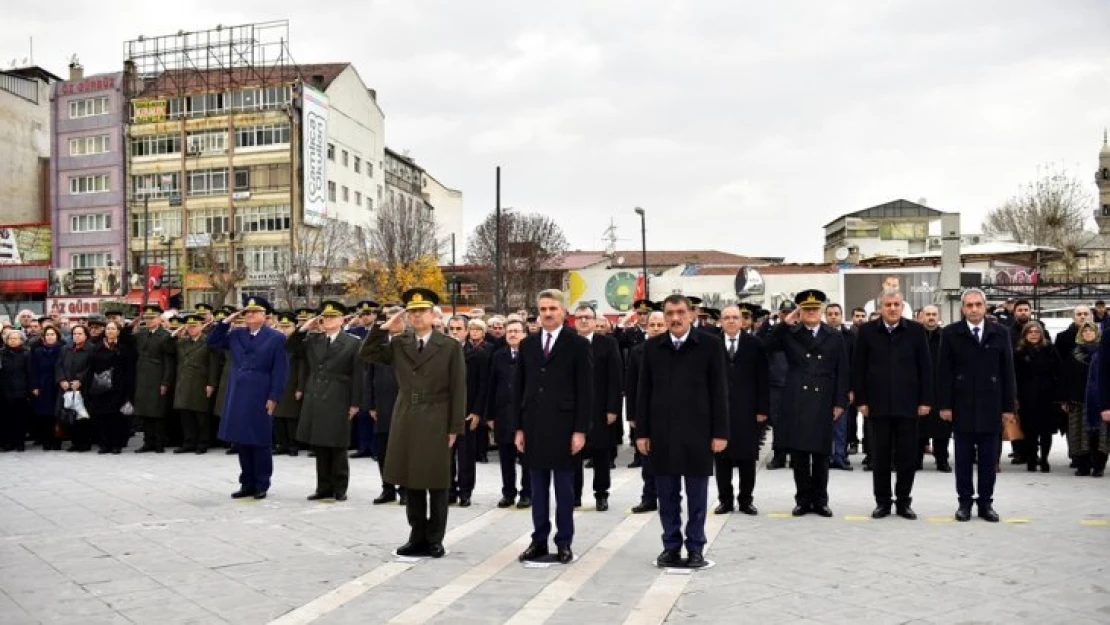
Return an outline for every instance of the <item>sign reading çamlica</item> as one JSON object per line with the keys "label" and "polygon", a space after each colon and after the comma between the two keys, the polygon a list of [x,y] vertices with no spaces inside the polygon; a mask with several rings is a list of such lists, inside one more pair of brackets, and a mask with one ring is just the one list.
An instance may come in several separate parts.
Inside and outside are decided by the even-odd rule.
{"label": "sign reading \u00e7amlica", "polygon": [[327,96],[321,92],[302,84],[302,127],[303,131],[302,152],[302,163],[304,172],[303,191],[303,221],[307,224],[317,226],[323,225],[327,211],[327,130],[329,106]]}

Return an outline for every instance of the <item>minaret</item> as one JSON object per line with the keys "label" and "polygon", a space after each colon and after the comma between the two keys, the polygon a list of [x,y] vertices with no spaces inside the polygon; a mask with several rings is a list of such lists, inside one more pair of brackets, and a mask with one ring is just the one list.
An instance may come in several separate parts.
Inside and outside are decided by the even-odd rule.
{"label": "minaret", "polygon": [[1110,143],[1108,139],[1106,130],[1104,130],[1104,141],[1099,156],[1099,167],[1096,173],[1096,181],[1099,191],[1099,206],[1095,213],[1095,218],[1101,235],[1110,235]]}

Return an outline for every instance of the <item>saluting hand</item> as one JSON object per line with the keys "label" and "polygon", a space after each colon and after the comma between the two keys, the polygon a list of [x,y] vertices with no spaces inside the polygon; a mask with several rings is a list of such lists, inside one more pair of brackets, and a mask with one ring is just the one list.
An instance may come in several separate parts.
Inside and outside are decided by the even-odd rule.
{"label": "saluting hand", "polygon": [[1101,417],[1104,422],[1110,423],[1110,410],[1105,410],[1101,412]]}
{"label": "saluting hand", "polygon": [[322,317],[320,316],[315,316],[305,321],[299,329],[299,331],[308,332],[315,329]]}
{"label": "saluting hand", "polygon": [[725,439],[713,438],[711,444],[711,448],[714,453],[720,453],[724,451],[727,447],[728,441]]}
{"label": "saluting hand", "polygon": [[392,334],[393,333],[402,331],[404,328],[403,316],[405,311],[402,310],[392,315],[382,326],[386,330]]}
{"label": "saluting hand", "polygon": [[240,310],[231,314],[224,318],[223,322],[230,325],[244,313],[244,311]]}

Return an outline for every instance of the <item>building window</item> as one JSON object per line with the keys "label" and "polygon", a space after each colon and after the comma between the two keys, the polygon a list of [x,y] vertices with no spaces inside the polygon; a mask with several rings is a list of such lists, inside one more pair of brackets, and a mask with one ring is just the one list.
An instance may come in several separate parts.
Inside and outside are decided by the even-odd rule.
{"label": "building window", "polygon": [[102,232],[111,230],[111,214],[84,214],[80,215],[71,215],[71,232],[77,233],[88,232]]}
{"label": "building window", "polygon": [[329,143],[327,147],[327,156],[328,160],[335,161],[335,146],[336,145]]}
{"label": "building window", "polygon": [[97,97],[70,101],[69,106],[69,117],[72,119],[103,115],[110,113],[108,96]]}
{"label": "building window", "polygon": [[342,189],[342,199],[344,203],[349,202],[349,189],[347,186],[343,186]]}
{"label": "building window", "polygon": [[361,158],[357,154],[354,158],[353,168],[355,173],[361,173]]}
{"label": "building window", "polygon": [[[229,272],[228,262],[230,257],[227,248],[212,248],[211,250],[189,249],[186,254],[186,262],[188,267],[193,271],[210,271],[215,269],[221,272]],[[212,259],[217,267],[211,267],[210,260],[207,256],[209,251],[212,253]],[[136,266],[142,266],[141,258]]]}
{"label": "building window", "polygon": [[94,252],[92,253],[72,253],[70,256],[70,268],[75,269],[101,268],[109,266],[112,260],[110,252]]}
{"label": "building window", "polygon": [[227,169],[206,169],[204,170],[196,170],[188,172],[188,192],[189,196],[204,195],[226,194],[228,190]]}
{"label": "building window", "polygon": [[328,197],[329,201],[334,202],[336,201],[336,184],[332,181],[328,181]]}
{"label": "building window", "polygon": [[181,139],[179,134],[172,134],[170,135],[148,136],[133,138],[131,141],[131,156],[138,157],[171,154],[179,154],[181,151]]}
{"label": "building window", "polygon": [[107,192],[110,191],[109,182],[109,176],[105,174],[98,175],[70,177],[70,194],[86,194]]}
{"label": "building window", "polygon": [[241,233],[258,232],[277,232],[291,230],[291,205],[279,205],[277,206],[256,206],[240,207],[236,209],[236,231]]}
{"label": "building window", "polygon": [[222,130],[212,131],[189,132],[187,138],[188,153],[192,154],[196,154],[212,152],[225,152],[227,147],[227,132]]}
{"label": "building window", "polygon": [[377,185],[377,196],[379,203],[383,201],[383,188],[381,184]]}
{"label": "building window", "polygon": [[373,211],[374,207],[373,198],[367,196],[366,201],[367,208],[369,211]]}
{"label": "building window", "polygon": [[354,194],[354,201],[355,205],[361,207],[362,203],[362,195],[359,191],[355,191]]}
{"label": "building window", "polygon": [[373,165],[371,161],[367,161],[366,166],[367,164],[367,169],[368,177],[373,177]]}
{"label": "building window", "polygon": [[234,192],[243,192],[250,191],[250,168],[238,167],[234,169]]}
{"label": "building window", "polygon": [[349,153],[347,150],[343,150],[342,153],[342,166],[347,167],[349,163]]}
{"label": "building window", "polygon": [[69,152],[70,156],[77,156],[107,153],[110,149],[109,135],[98,135],[96,136],[73,138],[69,140]]}
{"label": "building window", "polygon": [[243,266],[250,272],[274,272],[287,270],[288,246],[246,246],[236,250],[236,259],[239,266]]}
{"label": "building window", "polygon": [[235,191],[263,192],[284,191],[291,188],[291,165],[287,162],[278,164],[264,165],[247,168],[236,168]]}
{"label": "building window", "polygon": [[164,198],[180,192],[180,175],[175,172],[171,173],[137,175],[131,177],[131,191],[133,199],[140,199],[147,197],[154,199]]}
{"label": "building window", "polygon": [[240,128],[236,130],[236,147],[261,147],[275,145],[286,145],[290,143],[291,130],[289,124],[271,124]]}
{"label": "building window", "polygon": [[149,223],[143,210],[138,210],[131,213],[131,235],[133,239],[140,239],[162,235],[177,237],[181,235],[181,214],[176,211],[149,211]]}
{"label": "building window", "polygon": [[190,209],[188,212],[188,222],[189,226],[188,231],[191,234],[219,234],[228,232],[228,225],[229,221],[226,209],[214,208],[208,208],[206,209]]}

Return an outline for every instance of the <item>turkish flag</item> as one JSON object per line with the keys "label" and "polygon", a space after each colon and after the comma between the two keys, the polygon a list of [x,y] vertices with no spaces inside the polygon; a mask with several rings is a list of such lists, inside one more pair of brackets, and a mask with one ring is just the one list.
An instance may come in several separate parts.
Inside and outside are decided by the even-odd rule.
{"label": "turkish flag", "polygon": [[634,296],[633,301],[644,299],[645,288],[644,287],[644,277],[645,276],[641,275],[636,278]]}
{"label": "turkish flag", "polygon": [[162,278],[163,277],[164,267],[158,263],[153,265],[148,265],[146,278],[147,280],[148,290],[152,290],[160,287]]}

